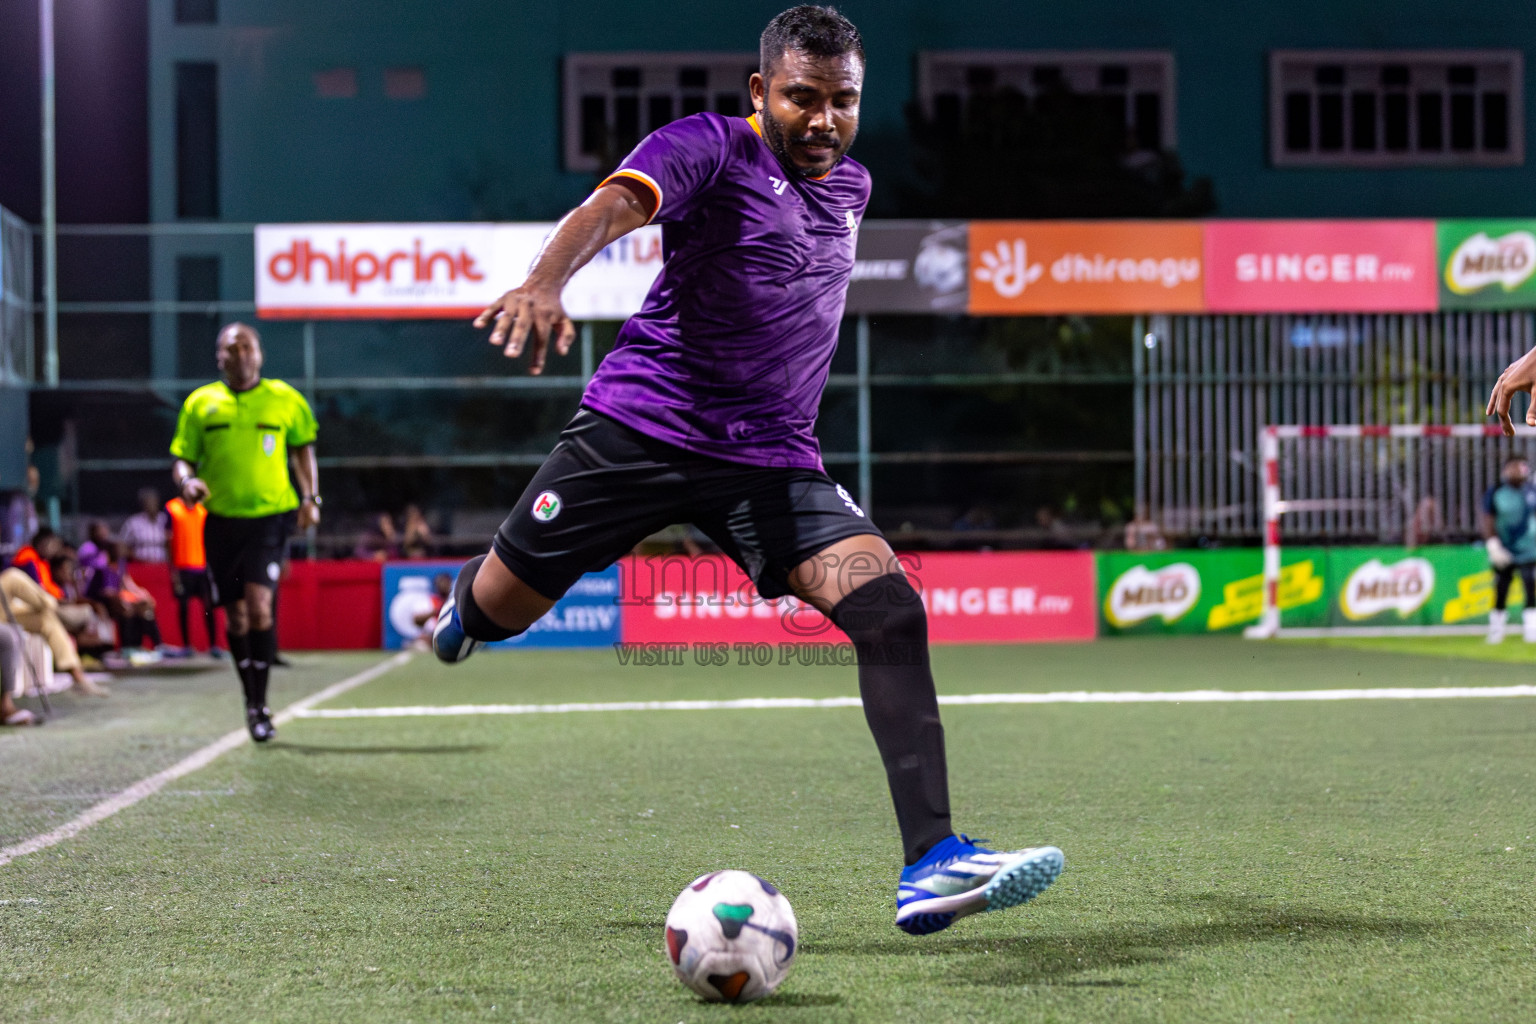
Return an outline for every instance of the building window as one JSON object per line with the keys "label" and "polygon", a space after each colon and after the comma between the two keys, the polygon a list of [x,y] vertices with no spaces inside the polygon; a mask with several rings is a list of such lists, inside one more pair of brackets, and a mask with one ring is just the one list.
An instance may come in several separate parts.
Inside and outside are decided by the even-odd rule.
{"label": "building window", "polygon": [[176,98],[176,200],[177,216],[183,218],[217,218],[219,214],[219,174],[218,81],[217,64],[201,62],[178,62],[175,66]]}
{"label": "building window", "polygon": [[213,367],[214,344],[220,325],[220,316],[211,310],[211,305],[222,299],[220,283],[221,262],[219,255],[184,254],[176,256],[177,300],[183,302],[205,302],[210,303],[210,312],[182,312],[177,315],[178,376],[196,378],[206,376]]}
{"label": "building window", "polygon": [[424,98],[427,90],[426,78],[423,69],[416,67],[393,67],[384,70],[384,90],[386,97],[392,100],[406,101]]}
{"label": "building window", "polygon": [[1275,166],[1510,166],[1523,164],[1523,64],[1520,50],[1477,51],[1274,51],[1270,57],[1271,153]]}
{"label": "building window", "polygon": [[925,51],[918,54],[918,99],[929,118],[939,125],[961,123],[971,105],[1006,89],[1018,93],[1031,103],[1060,90],[1100,99],[1108,116],[1125,124],[1128,151],[1154,152],[1175,149],[1175,71],[1172,53],[1157,51],[974,51]]}
{"label": "building window", "polygon": [[350,67],[336,67],[313,73],[313,84],[316,97],[324,99],[351,99],[358,95],[357,69]]}
{"label": "building window", "polygon": [[680,117],[711,110],[729,116],[746,116],[752,112],[748,79],[758,69],[756,53],[570,53],[565,57],[563,92],[564,161],[567,170],[593,172],[614,166],[647,134]]}
{"label": "building window", "polygon": [[174,22],[179,25],[206,24],[217,24],[217,0],[174,0]]}

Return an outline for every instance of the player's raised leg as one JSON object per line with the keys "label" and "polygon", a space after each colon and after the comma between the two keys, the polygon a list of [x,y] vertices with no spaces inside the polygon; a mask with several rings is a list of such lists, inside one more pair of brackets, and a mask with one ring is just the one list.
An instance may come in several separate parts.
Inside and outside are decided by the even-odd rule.
{"label": "player's raised leg", "polygon": [[797,595],[822,611],[855,643],[860,691],[867,721],[884,762],[904,848],[905,866],[898,885],[896,925],[915,935],[939,931],[968,914],[1016,906],[1035,897],[1055,880],[1064,866],[1062,852],[1047,846],[997,853],[952,832],[944,736],[929,659],[926,614],[919,596],[882,536],[864,533],[835,542],[794,570],[789,579]]}
{"label": "player's raised leg", "polygon": [[463,661],[482,644],[506,639],[519,634],[549,610],[555,602],[534,590],[501,561],[494,549],[485,555],[476,556],[461,568],[450,596],[440,612],[433,633],[433,649],[439,660],[450,664]]}

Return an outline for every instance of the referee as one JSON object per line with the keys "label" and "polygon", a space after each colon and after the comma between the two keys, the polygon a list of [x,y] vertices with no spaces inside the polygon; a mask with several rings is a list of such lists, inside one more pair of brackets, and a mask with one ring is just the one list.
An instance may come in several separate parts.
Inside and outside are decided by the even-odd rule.
{"label": "referee", "polygon": [[170,450],[175,460],[171,471],[180,494],[188,504],[203,503],[208,511],[204,532],[208,569],[215,603],[227,609],[227,645],[240,677],[245,698],[248,729],[256,742],[266,742],[276,735],[266,697],[269,670],[275,653],[273,601],[287,542],[289,514],[296,509],[300,530],[319,523],[321,502],[314,445],[318,427],[305,397],[284,381],[261,378],[263,355],[258,332],[238,321],[225,326],[218,335],[216,357],[222,380],[196,389],[184,402]]}

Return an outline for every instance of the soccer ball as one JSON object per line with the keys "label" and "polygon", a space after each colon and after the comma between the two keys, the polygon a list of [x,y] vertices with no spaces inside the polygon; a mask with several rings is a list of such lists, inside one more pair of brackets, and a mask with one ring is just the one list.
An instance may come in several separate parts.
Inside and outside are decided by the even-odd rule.
{"label": "soccer ball", "polygon": [[788,900],[770,883],[747,871],[729,870],[710,873],[695,880],[675,900],[666,918],[665,938],[668,957],[679,980],[707,1001],[748,1002],[771,994],[789,972],[797,947],[797,922]]}

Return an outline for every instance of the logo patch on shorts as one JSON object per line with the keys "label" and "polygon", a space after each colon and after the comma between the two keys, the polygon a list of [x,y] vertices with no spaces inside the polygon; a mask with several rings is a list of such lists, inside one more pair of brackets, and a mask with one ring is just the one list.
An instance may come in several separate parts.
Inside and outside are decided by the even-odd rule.
{"label": "logo patch on shorts", "polygon": [[551,490],[546,490],[539,494],[532,505],[531,514],[537,521],[548,522],[557,517],[563,507],[563,501],[557,493]]}
{"label": "logo patch on shorts", "polygon": [[864,511],[855,503],[850,494],[843,485],[836,485],[836,492],[849,510],[861,518],[865,517]]}

